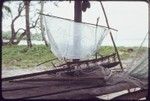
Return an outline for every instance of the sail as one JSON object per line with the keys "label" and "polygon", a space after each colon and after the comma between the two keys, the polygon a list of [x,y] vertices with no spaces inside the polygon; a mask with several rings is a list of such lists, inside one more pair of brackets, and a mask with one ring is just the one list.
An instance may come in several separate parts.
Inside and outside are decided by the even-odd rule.
{"label": "sail", "polygon": [[45,32],[44,30],[45,36],[47,41],[50,46],[51,50],[54,54],[54,55],[60,59],[65,59],[63,58],[70,59],[87,59],[97,51],[98,47],[100,47],[101,44],[104,38],[107,34],[109,31],[109,29],[105,27],[98,26],[82,23],[72,21],[58,18],[54,17],[47,16],[43,16],[44,20]]}

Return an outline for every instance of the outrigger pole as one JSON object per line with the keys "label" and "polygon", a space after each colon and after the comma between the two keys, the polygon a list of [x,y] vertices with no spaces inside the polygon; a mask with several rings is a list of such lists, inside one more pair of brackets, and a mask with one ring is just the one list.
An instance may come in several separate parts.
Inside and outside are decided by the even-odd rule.
{"label": "outrigger pole", "polygon": [[[118,50],[114,41],[113,35],[112,34],[110,30],[110,36],[114,46],[116,53],[117,56],[120,63],[120,68],[121,66],[122,71],[124,71],[123,68],[122,64],[119,53],[118,54]],[[103,5],[101,1],[100,2],[101,6],[105,17],[106,23],[108,28],[110,29],[110,26],[108,22],[108,18],[107,18],[105,10]]]}

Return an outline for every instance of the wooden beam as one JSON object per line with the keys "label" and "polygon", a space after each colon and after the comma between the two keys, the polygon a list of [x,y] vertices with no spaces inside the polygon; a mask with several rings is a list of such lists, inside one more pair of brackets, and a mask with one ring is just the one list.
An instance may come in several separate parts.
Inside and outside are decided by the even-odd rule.
{"label": "wooden beam", "polygon": [[83,82],[81,81],[85,82],[84,81],[90,82],[88,81],[94,81],[98,80],[102,83],[106,82],[105,81],[104,78],[100,77],[55,77],[51,78],[43,78],[33,79],[35,78],[31,79],[27,79],[19,80],[14,80],[10,82],[18,82],[31,81],[31,82],[34,81],[32,82],[37,81],[37,82],[44,81],[70,81],[68,82],[74,81],[78,81]]}
{"label": "wooden beam", "polygon": [[142,90],[140,90],[133,92],[125,94],[122,95],[114,98],[111,100],[139,100],[141,98],[147,97],[148,95],[148,90],[144,89]]}
{"label": "wooden beam", "polygon": [[[90,97],[94,96],[93,97],[102,95],[112,93],[117,92],[128,89],[133,88],[136,86],[128,83],[119,83],[112,86],[105,86],[107,85],[103,86],[102,86],[95,87],[87,88],[82,89],[84,88],[73,90],[68,91],[52,94],[41,95],[34,97],[30,97],[30,99],[39,99],[43,98],[50,99],[76,99],[83,98],[80,96],[86,96],[84,97],[88,96],[92,96]],[[77,97],[78,95],[79,97],[79,98]]]}

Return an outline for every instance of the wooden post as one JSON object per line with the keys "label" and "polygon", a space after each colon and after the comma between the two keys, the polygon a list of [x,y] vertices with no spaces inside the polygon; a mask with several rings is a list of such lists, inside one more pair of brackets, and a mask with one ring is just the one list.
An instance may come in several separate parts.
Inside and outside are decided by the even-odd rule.
{"label": "wooden post", "polygon": [[[81,0],[75,0],[74,3],[75,1],[74,8],[74,21],[77,22],[82,22],[82,4],[81,6],[82,2]],[[79,61],[79,59],[73,59],[73,62]]]}
{"label": "wooden post", "polygon": [[[110,30],[110,36],[114,46],[116,53],[117,56],[120,63],[120,66],[123,72],[123,68],[121,60],[117,49],[116,45],[114,41],[113,36]],[[104,14],[107,25],[108,28],[110,28],[106,14],[105,10],[101,1],[100,2],[101,6]]]}

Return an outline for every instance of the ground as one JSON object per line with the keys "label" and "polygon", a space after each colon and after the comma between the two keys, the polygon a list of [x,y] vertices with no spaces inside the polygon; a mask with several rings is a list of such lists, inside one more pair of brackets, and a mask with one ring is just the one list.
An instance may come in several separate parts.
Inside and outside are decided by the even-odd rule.
{"label": "ground", "polygon": [[[53,69],[50,63],[48,63],[38,66],[36,65],[42,62],[46,61],[50,59],[55,58],[55,57],[49,49],[49,48],[43,45],[37,45],[35,46],[34,46],[30,49],[29,49],[25,46],[3,46],[2,49],[2,78],[4,77],[8,77],[16,75],[27,74],[35,72],[39,72],[47,70]],[[129,63],[131,63],[132,60],[136,53],[138,49],[138,47],[118,47],[119,53],[121,57],[122,62],[124,67],[127,67]],[[128,92],[127,90],[123,90],[122,92],[118,92],[114,94],[112,93],[108,95],[99,96],[98,98],[105,99],[110,99],[116,96],[121,95]],[[109,46],[104,46],[99,50],[104,56],[113,53],[113,47]],[[119,65],[114,68],[115,69],[121,68],[119,66]],[[143,52],[145,49],[146,48],[141,48],[143,49],[139,52]],[[42,88],[41,90],[45,91],[47,91]],[[139,89],[138,87],[137,89]],[[35,91],[37,91],[36,89]],[[35,94],[37,94],[36,92]]]}

